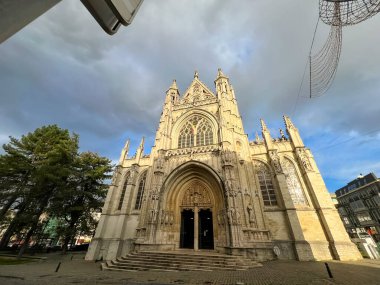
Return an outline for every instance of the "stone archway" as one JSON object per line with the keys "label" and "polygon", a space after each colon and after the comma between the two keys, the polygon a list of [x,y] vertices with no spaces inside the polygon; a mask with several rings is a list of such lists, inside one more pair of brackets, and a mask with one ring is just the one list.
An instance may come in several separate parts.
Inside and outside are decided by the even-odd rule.
{"label": "stone archway", "polygon": [[[158,228],[157,237],[174,236],[170,243],[176,248],[208,249],[212,249],[226,246],[228,242],[228,231],[225,223],[220,223],[219,217],[225,209],[225,202],[223,192],[223,185],[222,181],[216,172],[207,165],[200,162],[192,161],[184,164],[176,168],[167,178],[163,184],[159,208],[162,211],[173,213],[173,224],[171,228],[167,230],[162,227]],[[167,244],[165,239],[158,238],[156,243]]]}
{"label": "stone archway", "polygon": [[193,248],[194,250],[203,249],[213,249],[214,247],[213,217],[212,212],[214,202],[207,188],[207,186],[197,179],[194,179],[183,191],[182,201],[180,205],[181,220],[180,227],[180,248]]}

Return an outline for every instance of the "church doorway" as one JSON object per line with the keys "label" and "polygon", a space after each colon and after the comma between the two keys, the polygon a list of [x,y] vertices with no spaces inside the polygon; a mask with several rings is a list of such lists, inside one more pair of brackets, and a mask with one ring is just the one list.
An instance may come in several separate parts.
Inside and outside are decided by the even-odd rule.
{"label": "church doorway", "polygon": [[210,209],[203,209],[199,210],[199,212],[197,208],[195,213],[193,209],[186,209],[181,212],[181,218],[180,241],[180,248],[195,249],[214,249],[214,241],[213,226],[212,213]]}
{"label": "church doorway", "polygon": [[213,227],[212,213],[209,209],[203,210],[203,209],[199,211],[199,249],[214,249]]}
{"label": "church doorway", "polygon": [[181,226],[180,243],[180,247],[182,248],[186,248],[193,249],[194,247],[194,211],[192,210],[183,210],[181,213]]}

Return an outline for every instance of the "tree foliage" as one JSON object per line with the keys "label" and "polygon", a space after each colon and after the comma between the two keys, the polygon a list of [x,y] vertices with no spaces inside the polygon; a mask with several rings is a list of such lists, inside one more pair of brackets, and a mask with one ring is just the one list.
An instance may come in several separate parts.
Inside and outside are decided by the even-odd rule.
{"label": "tree foliage", "polygon": [[78,135],[70,134],[68,130],[62,129],[55,125],[49,125],[37,129],[33,132],[23,136],[19,140],[10,136],[10,142],[2,146],[6,154],[0,155],[0,222],[8,227],[0,240],[0,248],[6,247],[14,233],[25,233],[23,248],[19,251],[22,253],[43,220],[53,216],[61,221],[60,232],[65,240],[69,240],[79,232],[85,230],[86,226],[93,223],[92,215],[95,210],[99,209],[106,192],[106,186],[103,180],[108,178],[111,167],[109,160],[91,152],[79,153],[78,148]]}

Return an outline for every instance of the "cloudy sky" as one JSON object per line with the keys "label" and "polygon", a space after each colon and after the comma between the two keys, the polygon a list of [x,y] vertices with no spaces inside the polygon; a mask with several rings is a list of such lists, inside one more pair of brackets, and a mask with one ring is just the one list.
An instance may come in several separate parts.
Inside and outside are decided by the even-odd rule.
{"label": "cloudy sky", "polygon": [[[121,27],[117,34],[109,37],[98,25],[82,4],[76,0],[65,0],[0,45],[0,144],[8,142],[8,135],[18,137],[43,125],[56,124],[80,135],[80,149],[94,151],[117,161],[125,139],[131,138],[133,153],[142,136],[146,137],[146,153],[152,145],[166,91],[173,79],[177,80],[180,91],[184,92],[193,79],[194,70],[198,70],[200,79],[213,90],[217,69],[221,67],[234,86],[246,133],[253,139],[255,131],[260,131],[259,119],[263,117],[274,136],[278,136],[278,129],[283,127],[282,114],[289,114],[300,131],[305,143],[313,152],[330,192],[344,185],[361,173],[375,172],[380,176],[380,64],[379,37],[380,15],[355,26],[343,29],[343,46],[339,68],[331,89],[321,98],[307,99],[307,88],[303,88],[297,104],[297,96],[318,15],[318,0],[258,0],[252,1],[188,0],[144,1],[132,25],[128,27]],[[328,27],[320,23],[317,33],[316,47],[327,37]]]}

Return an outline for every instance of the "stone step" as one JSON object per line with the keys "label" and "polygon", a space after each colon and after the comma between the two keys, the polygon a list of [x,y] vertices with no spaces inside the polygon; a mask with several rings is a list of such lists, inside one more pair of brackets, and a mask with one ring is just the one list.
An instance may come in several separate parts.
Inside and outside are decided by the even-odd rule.
{"label": "stone step", "polygon": [[115,260],[109,261],[102,263],[102,269],[105,270],[130,271],[203,271],[226,270],[246,270],[250,268],[262,266],[262,265],[256,262],[240,256],[233,256],[214,253],[202,252],[203,253],[183,252],[179,251],[175,252],[150,252],[147,251],[143,252],[131,253],[123,257],[119,257]]}
{"label": "stone step", "polygon": [[211,259],[240,259],[241,257],[242,256],[230,255],[226,255],[213,252],[207,252],[187,251],[173,251],[169,252],[153,251],[142,251],[138,252],[133,252],[128,255],[151,256],[178,256],[199,257],[203,257]]}
{"label": "stone step", "polygon": [[174,267],[176,268],[181,267],[194,267],[198,268],[202,267],[229,268],[233,269],[234,268],[248,269],[252,265],[240,264],[231,264],[217,263],[219,264],[211,263],[207,263],[201,264],[194,262],[181,261],[181,260],[161,262],[148,261],[144,262],[143,261],[125,260],[121,261],[118,259],[114,261],[113,260],[113,264],[123,266],[143,266],[147,267],[159,265],[163,267],[171,268]]}
{"label": "stone step", "polygon": [[257,262],[242,256],[237,256],[217,254],[212,254],[208,255],[203,254],[191,253],[180,253],[176,252],[170,253],[166,252],[160,253],[162,252],[141,252],[137,253],[131,253],[126,257],[132,256],[136,259],[144,260],[145,262],[149,257],[156,261],[165,260],[183,260],[199,262],[200,263],[205,262],[220,263],[220,262],[232,264],[249,264],[256,265]]}
{"label": "stone step", "polygon": [[229,260],[231,259],[221,259],[215,260],[209,259],[206,257],[198,258],[188,257],[178,256],[172,257],[168,256],[158,257],[160,256],[154,257],[129,255],[125,257],[121,257],[117,259],[119,262],[123,262],[131,260],[138,262],[171,262],[178,261],[192,263],[203,264],[207,264],[211,263],[216,264],[233,265],[246,264],[248,261],[245,262],[241,260],[237,259]]}
{"label": "stone step", "polygon": [[248,267],[225,266],[201,266],[193,265],[175,264],[165,265],[161,264],[139,265],[130,264],[126,265],[113,262],[106,264],[111,269],[115,268],[128,270],[133,271],[148,271],[152,270],[167,271],[203,271],[226,270],[246,270],[250,268]]}

